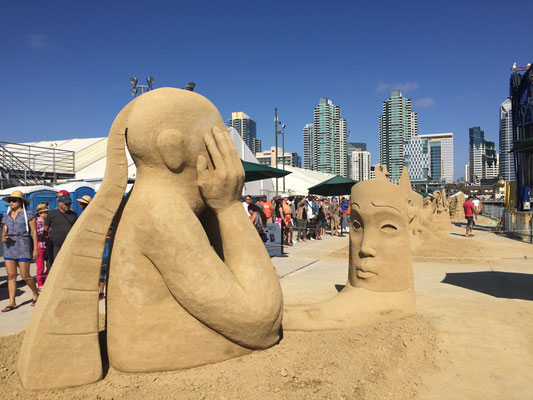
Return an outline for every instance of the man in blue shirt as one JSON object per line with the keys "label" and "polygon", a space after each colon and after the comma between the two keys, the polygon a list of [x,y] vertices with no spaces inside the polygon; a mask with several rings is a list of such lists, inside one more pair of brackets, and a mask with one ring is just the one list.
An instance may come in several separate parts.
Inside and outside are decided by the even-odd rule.
{"label": "man in blue shirt", "polygon": [[341,223],[342,225],[341,230],[348,227],[349,223],[350,207],[350,201],[348,200],[344,197],[342,197],[341,200],[340,205],[342,214],[341,217]]}

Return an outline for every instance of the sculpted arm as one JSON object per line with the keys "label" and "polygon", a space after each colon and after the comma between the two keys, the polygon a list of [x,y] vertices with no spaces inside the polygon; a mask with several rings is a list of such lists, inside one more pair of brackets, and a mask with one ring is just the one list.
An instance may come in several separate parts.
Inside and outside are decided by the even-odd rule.
{"label": "sculpted arm", "polygon": [[[215,167],[214,171],[207,170],[207,160],[200,156],[198,161],[199,185],[206,202],[216,216],[220,231],[224,260],[217,255],[196,215],[184,206],[178,215],[170,200],[166,202],[164,215],[168,217],[156,224],[160,243],[156,250],[147,250],[147,256],[160,272],[173,296],[189,313],[209,327],[236,343],[252,348],[268,347],[277,341],[282,315],[282,295],[278,279],[267,252],[239,199],[242,188],[244,173],[239,159],[227,133],[215,131],[213,136],[206,136],[205,140]],[[189,226],[186,230],[178,228],[182,226]]]}

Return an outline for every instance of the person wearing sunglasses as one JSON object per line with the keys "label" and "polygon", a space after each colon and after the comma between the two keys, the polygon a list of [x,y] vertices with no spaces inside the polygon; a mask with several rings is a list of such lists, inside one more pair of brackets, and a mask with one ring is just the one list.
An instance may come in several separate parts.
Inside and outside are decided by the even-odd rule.
{"label": "person wearing sunglasses", "polygon": [[9,211],[2,219],[3,228],[1,237],[4,248],[4,258],[8,279],[9,304],[0,312],[8,312],[18,308],[15,301],[16,291],[17,264],[20,271],[21,276],[33,293],[32,304],[34,307],[39,295],[34,278],[30,276],[29,268],[31,260],[39,257],[36,223],[34,215],[25,208],[29,205],[29,201],[24,196],[22,192],[15,190],[9,196],[1,199],[9,203]]}

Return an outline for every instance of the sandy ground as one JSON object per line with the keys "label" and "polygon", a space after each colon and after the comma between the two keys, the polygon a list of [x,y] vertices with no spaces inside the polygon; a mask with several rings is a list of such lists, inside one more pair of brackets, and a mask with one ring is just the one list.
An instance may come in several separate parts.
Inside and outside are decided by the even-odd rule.
{"label": "sandy ground", "polygon": [[[124,374],[109,369],[104,380],[96,384],[67,390],[32,393],[21,389],[15,367],[18,349],[24,332],[0,337],[0,399],[28,398],[45,399],[126,399],[151,398],[218,399],[307,399],[533,399],[533,382],[530,378],[533,361],[533,246],[490,233],[490,225],[479,226],[473,238],[462,237],[463,229],[454,228],[454,232],[421,243],[414,253],[414,265],[418,315],[390,323],[347,331],[305,332],[287,332],[277,347],[237,359],[184,371],[148,374]],[[289,256],[274,259],[287,303],[315,302],[335,295],[345,282],[347,273],[347,237],[306,243],[288,250]],[[2,314],[0,326],[9,320]]]}

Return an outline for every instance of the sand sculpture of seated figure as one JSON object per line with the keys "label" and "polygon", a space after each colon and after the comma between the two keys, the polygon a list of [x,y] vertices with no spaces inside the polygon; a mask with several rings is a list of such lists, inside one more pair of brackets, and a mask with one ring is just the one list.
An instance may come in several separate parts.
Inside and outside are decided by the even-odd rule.
{"label": "sand sculpture of seated figure", "polygon": [[137,168],[136,182],[118,226],[112,252],[108,287],[107,326],[108,353],[111,366],[121,371],[140,372],[174,370],[220,361],[248,353],[253,349],[264,349],[278,343],[282,313],[282,295],[278,279],[267,252],[239,201],[244,181],[244,173],[240,159],[219,113],[209,101],[200,95],[176,89],[161,89],[141,96],[129,118],[128,147]]}
{"label": "sand sculpture of seated figure", "polygon": [[384,180],[373,180],[357,183],[351,190],[351,216],[348,282],[342,291],[329,300],[309,305],[286,305],[284,313],[283,329],[294,330],[317,330],[349,328],[396,318],[415,313],[415,301],[409,232],[409,218],[406,198],[401,187]]}
{"label": "sand sculpture of seated figure", "polygon": [[[244,181],[244,172],[238,155],[220,115],[214,105],[201,95],[179,89],[161,88],[146,93],[129,103],[115,119],[108,140],[106,174],[98,193],[73,228],[59,254],[28,326],[19,357],[18,369],[23,387],[34,390],[62,388],[95,382],[103,376],[98,333],[98,279],[107,230],[113,218],[118,221],[109,268],[107,307],[107,349],[110,365],[117,370],[129,372],[164,371],[191,367],[220,361],[269,347],[279,342],[283,304],[282,294],[278,279],[265,247],[239,201]],[[127,182],[127,164],[124,139],[137,167],[136,181],[126,205],[119,209]]]}

